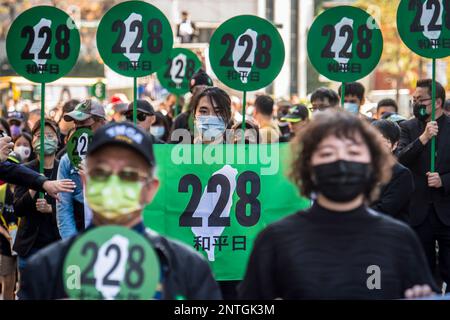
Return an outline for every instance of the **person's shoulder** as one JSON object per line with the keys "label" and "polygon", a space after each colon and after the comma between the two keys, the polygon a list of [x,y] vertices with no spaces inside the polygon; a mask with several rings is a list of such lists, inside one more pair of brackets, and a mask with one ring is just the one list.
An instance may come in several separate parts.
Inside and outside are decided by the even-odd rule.
{"label": "person's shoulder", "polygon": [[394,165],[393,170],[393,175],[394,177],[407,176],[412,176],[411,172],[408,168],[401,164],[401,163],[398,162]]}
{"label": "person's shoulder", "polygon": [[304,211],[299,211],[291,214],[280,219],[266,226],[260,233],[260,237],[269,237],[267,238],[275,237],[279,234],[289,234],[293,230],[301,230],[302,226],[304,226],[305,218],[309,210],[302,210]]}
{"label": "person's shoulder", "polygon": [[386,233],[392,234],[396,237],[401,237],[402,239],[409,238],[414,235],[414,232],[409,225],[402,221],[380,212],[370,208],[367,208],[368,214],[372,217],[374,221],[373,226]]}
{"label": "person's shoulder", "polygon": [[410,129],[410,128],[418,126],[419,124],[418,120],[415,118],[414,118],[407,120],[403,121],[399,124],[400,128],[406,129]]}
{"label": "person's shoulder", "polygon": [[206,262],[205,258],[198,252],[192,248],[185,244],[177,240],[163,236],[151,229],[147,228],[146,231],[146,235],[150,240],[153,245],[158,249],[160,249],[163,253],[168,255],[168,258],[179,260],[180,262],[191,259],[196,260],[202,262]]}
{"label": "person's shoulder", "polygon": [[61,265],[68,251],[76,236],[62,240],[57,241],[41,249],[30,257],[27,261],[27,268],[34,270],[39,270],[44,267],[46,268],[50,268],[51,271],[56,271],[59,265]]}

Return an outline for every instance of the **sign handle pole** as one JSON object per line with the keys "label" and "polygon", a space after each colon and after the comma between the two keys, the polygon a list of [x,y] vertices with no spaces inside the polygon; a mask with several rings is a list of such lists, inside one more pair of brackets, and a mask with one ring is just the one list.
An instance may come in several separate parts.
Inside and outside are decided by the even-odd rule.
{"label": "sign handle pole", "polygon": [[[45,145],[45,82],[44,82],[42,83],[41,84],[41,97],[40,128],[40,153],[39,170],[40,174],[44,174],[44,159],[45,155],[44,151]],[[40,198],[44,198],[44,193],[40,192],[39,197]]]}
{"label": "sign handle pole", "polygon": [[242,113],[243,118],[242,123],[242,141],[245,142],[245,138],[246,122],[246,98],[247,92],[245,91],[243,91],[243,100],[242,109],[243,115]]}
{"label": "sign handle pole", "polygon": [[345,94],[345,84],[346,83],[342,82],[341,87],[341,107],[344,108]]}
{"label": "sign handle pole", "polygon": [[133,77],[133,122],[136,127],[137,124],[137,77]]}
{"label": "sign handle pole", "polygon": [[[435,80],[436,72],[436,60],[434,57],[432,60],[432,107],[431,120],[435,122],[435,116],[436,108],[435,104],[436,96],[436,78]],[[430,170],[431,172],[435,172],[435,152],[436,138],[437,137],[433,136],[431,142],[431,166]]]}

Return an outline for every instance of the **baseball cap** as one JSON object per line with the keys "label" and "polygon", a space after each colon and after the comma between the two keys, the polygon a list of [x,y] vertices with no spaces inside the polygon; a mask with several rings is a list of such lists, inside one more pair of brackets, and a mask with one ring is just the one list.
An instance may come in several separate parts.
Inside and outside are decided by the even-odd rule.
{"label": "baseball cap", "polygon": [[297,104],[299,105],[295,105],[291,108],[289,110],[288,114],[283,117],[280,119],[281,121],[292,122],[294,123],[306,120],[309,116],[309,112],[307,107],[306,106],[302,104]]}
{"label": "baseball cap", "polygon": [[112,122],[97,130],[94,135],[91,143],[88,147],[88,156],[103,147],[109,145],[121,145],[129,148],[140,154],[150,166],[155,166],[155,160],[153,150],[153,141],[150,135],[145,132],[141,129],[128,122]]}
{"label": "baseball cap", "polygon": [[203,69],[199,69],[192,77],[190,81],[190,90],[192,93],[192,90],[195,86],[200,85],[213,86],[213,81]]}
{"label": "baseball cap", "polygon": [[86,99],[88,100],[83,101],[76,106],[74,110],[64,115],[64,120],[68,122],[76,120],[77,121],[83,121],[93,116],[97,116],[106,120],[104,107],[100,104],[90,99]]}
{"label": "baseball cap", "polygon": [[[146,100],[137,100],[136,102],[137,108],[136,106],[137,111],[139,111],[145,113],[149,115],[154,115],[155,113],[153,106]],[[133,110],[133,102],[130,102],[128,106],[127,112],[132,112]]]}
{"label": "baseball cap", "polygon": [[21,112],[15,111],[8,112],[7,119],[8,123],[16,121],[16,122],[20,122],[20,123],[24,121],[25,119],[24,114]]}

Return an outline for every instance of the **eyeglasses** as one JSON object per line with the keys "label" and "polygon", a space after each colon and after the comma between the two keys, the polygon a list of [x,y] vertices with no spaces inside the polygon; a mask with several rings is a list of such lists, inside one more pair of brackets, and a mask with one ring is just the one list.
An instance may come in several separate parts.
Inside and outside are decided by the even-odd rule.
{"label": "eyeglasses", "polygon": [[125,167],[120,171],[116,173],[110,168],[106,166],[98,166],[88,171],[90,177],[98,181],[108,181],[109,177],[115,174],[124,182],[130,182],[147,181],[152,179],[144,174],[143,174],[137,169],[130,167]]}
{"label": "eyeglasses", "polygon": [[[138,112],[137,115],[137,120],[141,122],[145,121],[148,116],[152,116],[150,115],[142,112]],[[127,112],[125,115],[127,119],[127,120],[132,121],[133,119],[133,113]]]}
{"label": "eyeglasses", "polygon": [[[55,134],[51,133],[47,134],[44,134],[44,138],[49,140],[53,140],[57,139],[57,136]],[[41,134],[40,136],[40,133],[38,133],[34,136],[37,138],[40,138]]]}
{"label": "eyeglasses", "polygon": [[320,104],[316,105],[312,105],[311,107],[312,112],[313,111],[317,110],[322,111],[326,109],[331,107],[330,105]]}

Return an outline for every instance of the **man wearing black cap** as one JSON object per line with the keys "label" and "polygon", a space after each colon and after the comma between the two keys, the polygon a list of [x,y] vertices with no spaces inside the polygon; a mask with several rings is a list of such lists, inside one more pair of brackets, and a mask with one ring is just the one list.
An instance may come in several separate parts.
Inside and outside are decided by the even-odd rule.
{"label": "man wearing black cap", "polygon": [[[58,170],[58,179],[71,179],[76,183],[76,187],[74,193],[61,193],[61,200],[57,204],[57,219],[59,232],[62,239],[70,237],[76,234],[80,231],[84,229],[89,222],[91,215],[89,210],[84,204],[84,196],[83,189],[79,173],[79,168],[75,168],[70,161],[66,152],[61,158]],[[76,129],[85,128],[89,128],[94,132],[104,125],[106,122],[105,112],[104,108],[101,104],[90,99],[88,99],[78,104],[72,111],[63,116],[64,120],[68,122],[73,121]]]}
{"label": "man wearing black cap", "polygon": [[[86,186],[86,197],[89,205],[93,212],[93,226],[118,225],[130,228],[142,234],[156,250],[161,264],[161,299],[174,299],[179,296],[188,299],[221,299],[220,290],[205,259],[199,254],[187,246],[163,237],[144,227],[142,213],[144,206],[152,202],[160,183],[154,175],[155,163],[153,152],[152,140],[147,133],[127,122],[121,123],[110,123],[96,132],[88,149],[86,175],[84,179]],[[29,260],[21,281],[20,299],[60,299],[68,297],[63,288],[63,264],[71,244],[80,236],[74,236],[51,245],[39,252]]]}
{"label": "man wearing black cap", "polygon": [[[143,129],[146,133],[150,133],[151,126],[155,123],[156,119],[155,112],[153,106],[146,100],[137,100],[136,104],[137,120],[137,126]],[[128,106],[127,112],[125,114],[127,120],[133,123],[133,102],[130,102]],[[164,144],[164,142],[157,138],[152,135],[154,143],[159,144]]]}
{"label": "man wearing black cap", "polygon": [[308,109],[305,105],[301,104],[297,104],[290,108],[287,114],[288,115],[283,116],[280,120],[288,123],[290,131],[290,139],[292,139],[303,125],[306,124],[309,118],[309,113]]}

